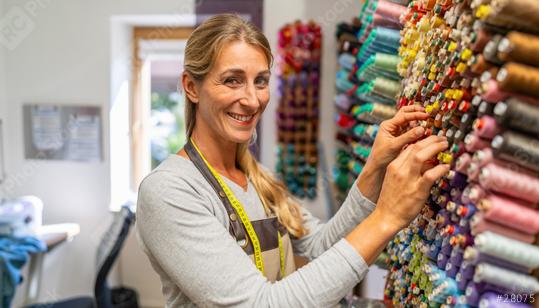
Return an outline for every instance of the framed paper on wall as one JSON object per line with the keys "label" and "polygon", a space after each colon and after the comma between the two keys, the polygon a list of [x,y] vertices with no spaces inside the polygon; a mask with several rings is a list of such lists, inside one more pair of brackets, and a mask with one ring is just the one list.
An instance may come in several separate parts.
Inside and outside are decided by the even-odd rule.
{"label": "framed paper on wall", "polygon": [[25,159],[62,160],[88,162],[98,162],[103,160],[102,147],[101,108],[93,106],[67,106],[48,104],[29,104],[23,106],[24,141],[25,147]]}

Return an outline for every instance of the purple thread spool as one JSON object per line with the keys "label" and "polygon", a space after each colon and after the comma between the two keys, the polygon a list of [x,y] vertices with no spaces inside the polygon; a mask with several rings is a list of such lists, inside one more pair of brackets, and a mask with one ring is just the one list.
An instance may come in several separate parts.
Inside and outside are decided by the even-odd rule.
{"label": "purple thread spool", "polygon": [[475,265],[466,260],[464,260],[461,264],[461,268],[460,266],[459,272],[463,278],[463,279],[467,280],[471,280],[472,279],[475,272]]}
{"label": "purple thread spool", "polygon": [[455,278],[459,270],[458,264],[451,262],[451,260],[448,260],[447,265],[446,263],[445,269],[447,276],[452,277],[450,278]]}
{"label": "purple thread spool", "polygon": [[450,180],[449,183],[450,186],[456,188],[464,189],[468,183],[468,177],[464,173],[453,170],[452,169],[449,173]]}
{"label": "purple thread spool", "polygon": [[444,269],[446,265],[449,260],[449,258],[446,254],[442,253],[439,253],[437,257],[437,265],[438,267]]}
{"label": "purple thread spool", "polygon": [[450,255],[450,261],[454,264],[461,264],[461,263],[463,259],[463,250],[457,246],[458,247],[454,247]]}
{"label": "purple thread spool", "polygon": [[[442,242],[441,250],[440,252],[445,255],[448,256],[450,255],[452,247],[450,244],[450,239],[447,235]],[[442,268],[444,267],[439,267]]]}
{"label": "purple thread spool", "polygon": [[456,276],[455,279],[457,283],[457,287],[459,291],[464,292],[469,281],[469,279],[466,279],[459,270],[459,271]]}

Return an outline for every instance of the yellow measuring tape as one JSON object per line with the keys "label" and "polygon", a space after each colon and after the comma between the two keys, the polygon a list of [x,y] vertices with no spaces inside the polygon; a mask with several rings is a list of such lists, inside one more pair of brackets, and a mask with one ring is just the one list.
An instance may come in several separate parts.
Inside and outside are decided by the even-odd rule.
{"label": "yellow measuring tape", "polygon": [[[227,198],[230,202],[237,213],[241,221],[245,228],[253,246],[255,265],[262,274],[265,275],[264,267],[260,245],[260,243],[252,224],[239,200],[235,196],[226,183],[222,179],[221,177],[205,158],[191,137],[191,141],[194,147],[202,158],[209,169],[224,191]],[[278,243],[280,262],[280,272],[281,280],[285,275],[285,258],[281,235],[278,230]]]}

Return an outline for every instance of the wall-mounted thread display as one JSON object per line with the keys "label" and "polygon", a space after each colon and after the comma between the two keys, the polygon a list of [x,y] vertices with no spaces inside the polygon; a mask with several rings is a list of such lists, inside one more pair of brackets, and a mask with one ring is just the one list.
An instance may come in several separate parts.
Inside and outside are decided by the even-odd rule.
{"label": "wall-mounted thread display", "polygon": [[392,118],[396,113],[396,96],[401,92],[400,75],[396,72],[401,58],[397,54],[400,37],[399,30],[403,27],[400,23],[400,15],[406,11],[406,7],[394,1],[382,0],[366,0],[358,17],[360,23],[342,24],[338,25],[337,37],[340,42],[345,38],[354,37],[358,39],[353,48],[340,48],[338,59],[339,70],[336,75],[336,87],[338,92],[335,101],[339,114],[337,118],[338,133],[336,137],[339,146],[337,150],[337,161],[334,170],[339,199],[343,200],[354,179],[359,175],[369,154],[380,123],[385,120]]}
{"label": "wall-mounted thread display", "polygon": [[277,109],[278,145],[277,149],[278,161],[276,167],[276,171],[292,194],[301,198],[305,197],[312,199],[316,197],[317,169],[318,157],[317,144],[318,134],[319,92],[321,45],[321,28],[313,22],[305,23],[298,21],[293,24],[288,24],[280,29],[279,36],[278,56],[280,101]]}
{"label": "wall-mounted thread display", "polygon": [[402,27],[399,54],[402,59],[396,70],[403,77],[397,107],[410,105],[423,105],[430,118],[418,124],[425,128],[425,135],[446,136],[449,148],[435,156],[439,162],[451,164],[451,171],[431,188],[430,196],[419,216],[388,245],[388,265],[390,269],[385,292],[386,305],[397,307],[456,307],[501,306],[491,301],[505,294],[536,293],[539,282],[531,273],[531,269],[538,266],[537,248],[531,246],[539,232],[537,204],[539,200],[539,178],[535,162],[539,117],[537,52],[533,52],[539,28],[539,2],[528,0],[501,0],[457,1],[410,1],[407,12],[401,15]]}

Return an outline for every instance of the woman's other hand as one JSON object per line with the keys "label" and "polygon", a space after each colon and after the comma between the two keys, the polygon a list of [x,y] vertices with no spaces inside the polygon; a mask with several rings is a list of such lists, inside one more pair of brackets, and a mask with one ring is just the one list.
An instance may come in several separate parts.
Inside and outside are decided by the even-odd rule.
{"label": "woman's other hand", "polygon": [[358,187],[364,196],[375,203],[377,202],[382,186],[386,169],[389,163],[393,161],[399,154],[405,145],[416,141],[424,135],[424,128],[418,127],[412,129],[405,132],[405,128],[414,122],[427,119],[430,116],[424,112],[424,108],[417,105],[407,106],[401,108],[394,117],[381,123],[369,157],[357,183]]}
{"label": "woman's other hand", "polygon": [[414,144],[409,146],[403,151],[388,165],[379,199],[375,210],[347,236],[346,240],[350,243],[369,265],[373,263],[376,258],[395,234],[408,225],[418,215],[428,196],[431,186],[440,178],[449,171],[449,165],[438,165],[422,172],[422,167],[426,166],[428,161],[434,157],[437,153],[446,149],[448,144],[444,137],[431,136]]}

